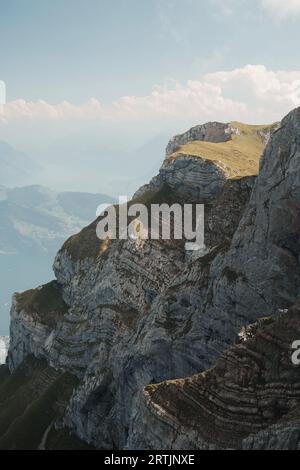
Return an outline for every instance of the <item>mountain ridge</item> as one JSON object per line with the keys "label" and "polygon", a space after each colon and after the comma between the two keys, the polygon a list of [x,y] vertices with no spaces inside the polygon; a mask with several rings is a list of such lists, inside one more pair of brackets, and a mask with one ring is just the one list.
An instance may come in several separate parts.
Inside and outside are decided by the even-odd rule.
{"label": "mountain ridge", "polygon": [[[286,448],[300,446],[300,439],[292,441],[293,424],[288,421],[289,413],[298,409],[297,383],[292,363],[288,363],[289,341],[295,340],[299,330],[294,318],[299,310],[293,308],[299,296],[300,274],[298,239],[300,231],[298,216],[300,209],[300,168],[296,157],[300,147],[300,108],[293,111],[274,129],[261,158],[259,175],[232,177],[228,171],[213,160],[187,154],[164,161],[159,174],[137,192],[133,198],[151,203],[158,196],[164,200],[171,195],[183,205],[186,201],[206,204],[205,238],[206,252],[194,257],[187,256],[182,243],[171,240],[149,240],[143,244],[136,240],[111,240],[104,251],[96,247],[95,222],[65,243],[57,255],[54,264],[56,283],[54,305],[60,305],[54,316],[45,309],[45,297],[31,291],[34,302],[14,297],[11,315],[11,333],[8,365],[13,375],[29,356],[44,360],[56,370],[69,372],[79,380],[59,422],[67,431],[95,448],[114,449],[166,448],[171,443],[178,449],[213,448],[237,448],[258,445],[262,448]],[[244,398],[238,392],[233,405],[241,408],[241,415],[249,413],[253,418],[245,432],[248,423],[239,422],[242,429],[236,439],[227,440],[235,414],[230,398],[237,383],[246,398],[251,395],[252,378],[265,377],[260,391],[271,396],[261,404],[263,412],[257,428],[255,419],[256,410],[239,403]],[[248,362],[252,341],[260,348],[261,340],[267,332],[278,331],[277,322],[288,331],[287,337],[279,334],[277,341],[270,340],[271,358],[268,362],[264,356],[243,366],[242,350]],[[276,373],[285,376],[285,385],[295,392],[283,407],[276,388],[272,387],[272,373]],[[262,317],[271,317],[271,323],[259,320],[257,326],[251,329],[254,339],[244,345],[236,345],[240,331]],[[197,420],[201,415],[199,410],[209,406],[216,411],[207,435]],[[264,432],[284,420],[289,432],[279,433],[273,443]],[[199,409],[193,408],[196,421],[190,420],[187,439],[186,424],[189,420],[191,404],[196,397],[200,397]],[[220,430],[217,423],[224,421],[219,401],[223,399],[227,421]],[[209,380],[210,376],[219,385],[216,401]],[[39,292],[49,292],[50,285],[40,288]],[[280,311],[288,309],[291,313],[280,317]],[[279,366],[272,371],[277,357]],[[206,125],[205,129],[214,134],[213,129]],[[232,369],[230,359],[237,358]],[[215,372],[209,372],[216,362]],[[226,389],[227,368],[229,381]]]}

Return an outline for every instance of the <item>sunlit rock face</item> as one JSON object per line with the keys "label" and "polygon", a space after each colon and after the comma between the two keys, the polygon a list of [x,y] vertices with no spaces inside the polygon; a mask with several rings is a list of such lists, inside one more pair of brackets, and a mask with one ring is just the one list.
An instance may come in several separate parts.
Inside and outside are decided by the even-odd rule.
{"label": "sunlit rock face", "polygon": [[[51,366],[77,376],[79,383],[64,413],[63,424],[84,441],[98,448],[152,448],[173,446],[179,449],[254,446],[267,440],[248,441],[250,434],[264,432],[268,426],[276,426],[286,414],[272,380],[278,380],[283,387],[296,387],[293,370],[285,377],[286,356],[281,360],[281,347],[286,352],[295,313],[290,316],[287,335],[280,336],[279,330],[262,330],[261,335],[278,333],[278,340],[266,340],[278,374],[272,375],[272,361],[260,353],[260,341],[235,347],[240,329],[262,317],[278,318],[278,311],[286,310],[298,301],[300,280],[299,261],[300,163],[300,110],[295,110],[283,120],[280,127],[208,124],[202,129],[190,133],[192,148],[184,136],[170,146],[159,174],[135,194],[134,200],[148,205],[154,203],[205,203],[205,253],[194,257],[188,255],[181,240],[112,240],[100,243],[96,235],[96,221],[66,242],[54,260],[56,282],[24,296],[15,296],[12,311],[12,340],[8,362],[11,372],[30,354],[38,358],[45,358]],[[254,417],[256,396],[251,387],[260,385],[259,376],[272,391],[272,400],[261,403],[262,416],[259,422]],[[234,409],[241,409],[236,439],[232,430]],[[298,396],[296,392],[291,395],[287,411],[298,405]],[[260,165],[260,175],[256,177],[260,153],[268,140]],[[206,435],[200,424],[208,420],[212,416]],[[214,372],[201,374],[217,362]],[[252,334],[260,334],[261,323]],[[252,418],[247,421],[243,417],[249,412]],[[247,396],[251,403],[243,409]]]}
{"label": "sunlit rock face", "polygon": [[182,146],[190,142],[197,141],[204,141],[213,143],[217,143],[226,142],[232,139],[232,136],[239,133],[239,130],[229,123],[212,122],[201,125],[196,126],[190,129],[186,132],[175,136],[171,139],[167,146],[166,151],[166,155],[168,156],[172,154],[176,151]]}

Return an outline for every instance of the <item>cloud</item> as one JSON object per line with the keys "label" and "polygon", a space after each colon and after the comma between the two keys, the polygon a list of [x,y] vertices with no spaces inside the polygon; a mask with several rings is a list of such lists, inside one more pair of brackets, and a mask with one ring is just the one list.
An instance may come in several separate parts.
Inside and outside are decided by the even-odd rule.
{"label": "cloud", "polygon": [[0,123],[4,124],[12,121],[29,120],[49,120],[53,121],[72,120],[98,120],[110,123],[117,122],[131,122],[161,120],[179,120],[187,118],[212,117],[218,115],[223,116],[229,113],[233,115],[239,114],[246,110],[244,104],[222,96],[222,90],[220,86],[201,81],[189,81],[184,85],[174,81],[164,86],[156,86],[148,96],[123,96],[109,107],[103,107],[97,99],[93,98],[82,106],[76,106],[66,101],[56,105],[52,105],[44,101],[30,102],[23,100],[17,100],[0,106]]}
{"label": "cloud", "polygon": [[0,106],[0,123],[4,124],[16,121],[45,121],[98,121],[110,124],[117,124],[160,122],[196,123],[208,120],[230,120],[237,119],[252,122],[267,122],[277,120],[293,108],[300,105],[300,71],[276,71],[268,70],[264,65],[248,65],[229,71],[223,71],[211,73],[204,75],[198,80],[190,80],[184,84],[174,81],[162,86],[156,86],[148,96],[126,96],[122,97],[110,106],[104,107],[99,100],[93,98],[80,107],[68,102],[52,105],[44,101],[30,102],[19,100]]}
{"label": "cloud", "polygon": [[218,114],[222,116],[232,113],[240,114],[246,111],[245,105],[229,97],[225,98],[222,93],[222,88],[217,84],[211,83],[205,80],[189,80],[184,86],[178,82],[174,82],[170,85],[155,88],[150,95],[142,97],[130,96],[124,97],[115,103],[112,115],[120,117],[127,117],[134,120],[145,119],[166,119],[179,120],[185,117],[197,119],[200,115],[208,118],[212,118]]}
{"label": "cloud", "polygon": [[300,0],[259,0],[262,7],[274,16],[279,19],[285,19],[290,17],[294,17],[296,15],[300,15]]}
{"label": "cloud", "polygon": [[50,104],[42,100],[38,100],[37,102],[28,102],[22,99],[12,101],[0,106],[0,122],[5,123],[14,120],[42,120],[46,119],[53,120],[82,119],[92,119],[97,118],[101,115],[102,107],[99,101],[93,98],[91,98],[84,106],[77,106],[65,101],[59,104],[55,105]]}
{"label": "cloud", "polygon": [[258,120],[262,118],[269,119],[278,119],[291,109],[300,105],[300,71],[276,71],[268,70],[264,65],[248,65],[228,72],[218,72],[206,75],[205,79],[210,83],[218,86],[222,89],[222,93],[225,98],[228,95],[243,102],[247,108],[247,113],[252,120],[256,115]]}

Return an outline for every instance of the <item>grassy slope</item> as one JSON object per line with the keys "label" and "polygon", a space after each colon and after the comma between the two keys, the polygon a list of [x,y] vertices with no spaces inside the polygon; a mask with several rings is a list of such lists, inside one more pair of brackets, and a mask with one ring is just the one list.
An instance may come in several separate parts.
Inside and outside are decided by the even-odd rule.
{"label": "grassy slope", "polygon": [[[198,141],[191,142],[181,147],[174,153],[167,158],[173,159],[182,154],[201,157],[212,161],[221,162],[226,168],[228,173],[232,178],[237,177],[249,176],[258,174],[259,162],[265,146],[265,142],[263,136],[259,133],[266,133],[272,129],[273,125],[248,125],[236,122],[232,122],[233,127],[238,128],[241,134],[234,136],[232,140],[224,143],[214,143]],[[98,239],[96,235],[96,227],[97,223],[100,219],[97,220],[77,234],[69,238],[63,246],[74,260],[81,260],[87,257],[96,258],[101,255],[106,251],[107,247],[106,243]],[[141,197],[130,202],[128,205],[141,203],[146,205],[166,203],[171,204],[180,200],[182,203],[190,201],[182,201],[182,196],[179,197],[171,188],[166,186],[157,191],[148,191]]]}
{"label": "grassy slope", "polygon": [[260,133],[262,132],[267,133],[272,127],[272,125],[262,125],[260,126],[248,125],[236,122],[230,123],[240,131],[240,135],[235,135],[232,140],[224,143],[214,143],[198,141],[194,141],[182,146],[168,158],[173,159],[183,154],[201,157],[205,159],[222,163],[231,177],[238,177],[254,175],[258,174],[260,158],[263,152],[265,145],[264,139]]}
{"label": "grassy slope", "polygon": [[58,319],[62,317],[67,311],[68,307],[63,300],[59,285],[55,280],[36,289],[32,289],[24,292],[16,294],[17,309],[20,313],[23,309],[28,314],[32,315],[35,319],[52,328],[54,328]]}
{"label": "grassy slope", "polygon": [[74,389],[78,384],[78,380],[70,374],[57,371],[48,366],[46,362],[29,358],[10,375],[5,366],[0,367],[0,450],[15,449],[37,449],[43,440],[43,437],[48,429],[50,431],[45,443],[46,448],[60,449],[73,448],[88,448],[85,444],[69,435],[66,430],[56,431],[51,424],[61,416]]}
{"label": "grassy slope", "polygon": [[[111,245],[106,243],[106,241],[102,241],[97,238],[96,229],[97,224],[100,220],[100,216],[93,223],[83,229],[82,231],[68,239],[63,246],[62,250],[66,250],[74,261],[81,260],[88,258],[96,258],[100,256],[104,257],[107,249]],[[128,202],[128,207],[134,204],[143,204],[148,208],[152,204],[159,204],[166,203],[171,205],[179,201],[182,203],[187,202],[182,200],[182,196],[178,197],[177,193],[173,189],[166,185],[165,185],[158,191],[149,190],[142,196]],[[119,206],[115,206],[117,218],[117,232],[118,230],[118,216]],[[128,218],[128,224],[132,219]]]}

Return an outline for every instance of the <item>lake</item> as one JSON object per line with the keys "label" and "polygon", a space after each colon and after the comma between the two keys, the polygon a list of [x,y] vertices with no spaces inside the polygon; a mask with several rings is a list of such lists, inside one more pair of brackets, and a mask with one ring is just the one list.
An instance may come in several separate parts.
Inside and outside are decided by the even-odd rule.
{"label": "lake", "polygon": [[14,292],[18,292],[33,288],[52,280],[54,276],[52,268],[54,257],[53,255],[17,255],[0,255],[0,336],[5,336],[9,334],[9,323],[10,319],[9,315],[11,304],[11,299]]}

